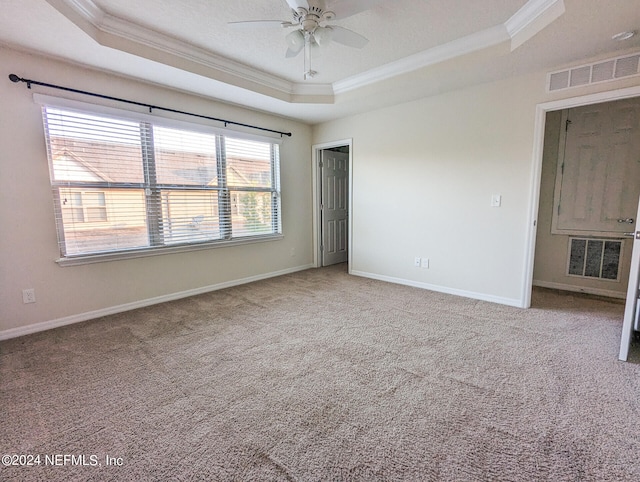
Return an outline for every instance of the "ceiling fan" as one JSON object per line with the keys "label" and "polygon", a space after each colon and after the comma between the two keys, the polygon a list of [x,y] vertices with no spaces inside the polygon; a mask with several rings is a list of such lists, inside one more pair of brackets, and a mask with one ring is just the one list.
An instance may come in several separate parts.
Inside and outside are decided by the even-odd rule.
{"label": "ceiling fan", "polygon": [[311,52],[333,41],[353,48],[363,48],[368,42],[367,38],[349,29],[325,22],[346,18],[371,8],[380,3],[383,0],[285,0],[291,9],[294,18],[290,21],[278,20],[254,20],[234,22],[228,22],[231,27],[247,27],[276,26],[295,29],[286,36],[288,47],[285,56],[289,58],[295,57],[304,49],[304,79],[307,80],[314,77],[318,73],[311,69]]}

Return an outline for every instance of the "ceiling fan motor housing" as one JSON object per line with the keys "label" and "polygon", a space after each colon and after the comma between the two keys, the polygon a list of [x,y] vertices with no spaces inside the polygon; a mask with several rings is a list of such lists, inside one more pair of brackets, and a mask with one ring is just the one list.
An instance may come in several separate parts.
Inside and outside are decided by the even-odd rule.
{"label": "ceiling fan motor housing", "polygon": [[298,22],[303,30],[308,33],[313,33],[320,23],[335,18],[335,13],[331,11],[326,11],[321,8],[314,6],[310,6],[309,10],[303,8],[299,8],[294,11],[294,20]]}

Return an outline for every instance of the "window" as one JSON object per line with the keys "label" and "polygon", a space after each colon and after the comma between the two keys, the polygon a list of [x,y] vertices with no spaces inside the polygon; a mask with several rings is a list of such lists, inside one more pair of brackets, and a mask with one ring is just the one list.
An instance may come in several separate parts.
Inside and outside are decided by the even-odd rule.
{"label": "window", "polygon": [[272,237],[280,235],[279,145],[269,140],[256,140],[207,130],[202,126],[181,123],[179,127],[163,125],[146,119],[141,121],[45,106],[43,113],[61,256],[65,258],[81,257],[206,243],[213,244]]}
{"label": "window", "polygon": [[71,219],[73,223],[86,223],[107,221],[106,200],[104,191],[86,191],[67,189],[61,189],[63,218]]}

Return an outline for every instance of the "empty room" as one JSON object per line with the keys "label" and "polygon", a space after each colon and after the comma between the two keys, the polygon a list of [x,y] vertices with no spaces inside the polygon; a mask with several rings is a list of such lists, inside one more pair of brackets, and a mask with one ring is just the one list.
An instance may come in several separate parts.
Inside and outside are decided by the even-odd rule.
{"label": "empty room", "polygon": [[10,0],[3,2],[0,23],[0,480],[430,481],[640,481],[640,301],[640,8],[640,0],[254,0]]}

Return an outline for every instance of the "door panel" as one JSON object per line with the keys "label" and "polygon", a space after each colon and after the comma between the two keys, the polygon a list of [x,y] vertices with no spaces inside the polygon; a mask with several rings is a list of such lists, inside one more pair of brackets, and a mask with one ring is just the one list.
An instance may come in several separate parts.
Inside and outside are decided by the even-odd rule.
{"label": "door panel", "polygon": [[640,99],[629,99],[608,103],[591,105],[568,110],[565,115],[566,131],[564,138],[564,154],[558,169],[558,180],[556,186],[553,232],[557,234],[587,234],[615,236],[630,230],[629,223],[618,222],[622,219],[634,218],[640,187]]}
{"label": "door panel", "polygon": [[322,229],[322,266],[326,266],[347,261],[348,257],[348,163],[349,154],[325,150],[321,152],[321,192],[322,196],[321,203]]}
{"label": "door panel", "polygon": [[[636,230],[634,238],[630,273],[624,315],[619,355],[619,359],[623,361],[627,360],[632,335],[637,314],[639,293],[640,277],[640,230]],[[640,201],[639,199],[636,217],[640,217]],[[636,329],[640,327],[636,326]]]}

